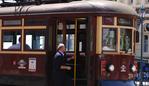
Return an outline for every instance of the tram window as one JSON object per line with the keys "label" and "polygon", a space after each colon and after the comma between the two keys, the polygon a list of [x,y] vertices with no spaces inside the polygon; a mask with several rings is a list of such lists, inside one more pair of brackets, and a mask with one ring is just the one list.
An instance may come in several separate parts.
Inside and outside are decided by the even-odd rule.
{"label": "tram window", "polygon": [[80,24],[80,29],[86,29],[86,24]]}
{"label": "tram window", "polygon": [[144,35],[144,52],[148,52],[148,35]]}
{"label": "tram window", "polygon": [[136,36],[136,43],[139,43],[139,30],[138,32],[137,30],[135,36],[136,34],[135,38]]}
{"label": "tram window", "polygon": [[66,37],[66,51],[74,51],[74,34],[67,34]]}
{"label": "tram window", "polygon": [[120,32],[120,49],[121,51],[132,52],[132,30],[126,29],[121,29]]}
{"label": "tram window", "polygon": [[125,26],[133,26],[133,21],[131,19],[127,18],[118,18],[118,25]]}
{"label": "tram window", "polygon": [[22,39],[18,39],[21,37],[21,31],[19,30],[8,30],[10,31],[6,30],[3,30],[2,32],[3,36],[2,40],[3,44],[2,45],[2,49],[7,50],[7,49],[11,50],[9,49],[13,50],[11,49],[16,50],[22,49],[21,48],[21,43],[18,41]]}
{"label": "tram window", "polygon": [[67,27],[67,29],[75,29],[75,25],[73,24],[68,24]]}
{"label": "tram window", "polygon": [[58,46],[59,43],[63,43],[63,31],[62,33],[63,29],[63,23],[58,23],[57,29],[58,27],[57,34],[57,42],[56,42]]}
{"label": "tram window", "polygon": [[57,27],[59,31],[60,30],[63,30],[63,23],[58,23]]}
{"label": "tram window", "polygon": [[45,48],[45,30],[25,30],[25,44],[29,45],[30,48],[28,49],[24,49],[27,50],[44,50]]}
{"label": "tram window", "polygon": [[21,19],[17,19],[19,20],[16,19],[14,20],[3,20],[2,23],[3,26],[21,26],[22,24],[22,23]]}
{"label": "tram window", "polygon": [[141,4],[141,0],[136,0],[136,5],[140,5]]}
{"label": "tram window", "polygon": [[30,24],[30,26],[37,25],[47,25],[48,20],[44,18],[27,18],[29,19],[25,19],[24,22],[25,26],[29,26]]}
{"label": "tram window", "polygon": [[103,28],[103,39],[102,37],[103,41],[103,44],[102,42],[103,48],[103,50],[106,51],[116,51],[116,47],[117,43],[116,42],[117,38],[116,34],[117,36],[117,30],[113,28]]}
{"label": "tram window", "polygon": [[58,34],[57,37],[57,46],[59,43],[63,43],[63,34]]}
{"label": "tram window", "polygon": [[[67,29],[75,29],[75,24],[68,24],[67,27]],[[79,27],[79,29],[86,29],[86,24],[81,24],[80,22]]]}
{"label": "tram window", "polygon": [[114,25],[114,17],[103,17],[102,19],[103,23],[102,21],[103,25]]}

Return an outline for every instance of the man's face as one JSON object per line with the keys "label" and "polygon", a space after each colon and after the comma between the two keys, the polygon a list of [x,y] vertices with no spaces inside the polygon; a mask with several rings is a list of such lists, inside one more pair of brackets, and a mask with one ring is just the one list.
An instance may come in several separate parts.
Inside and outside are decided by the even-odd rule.
{"label": "man's face", "polygon": [[59,49],[63,52],[65,52],[65,47],[64,46]]}
{"label": "man's face", "polygon": [[63,48],[63,52],[65,52],[65,50],[66,52],[65,47],[61,47]]}

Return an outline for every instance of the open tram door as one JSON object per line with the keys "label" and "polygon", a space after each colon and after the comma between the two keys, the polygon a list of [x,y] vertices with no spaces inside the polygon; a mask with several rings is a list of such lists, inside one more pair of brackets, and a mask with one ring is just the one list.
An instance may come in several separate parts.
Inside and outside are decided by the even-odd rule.
{"label": "open tram door", "polygon": [[73,81],[73,86],[91,86],[90,82],[92,81],[87,78],[91,78],[91,74],[88,73],[90,67],[88,66],[90,62],[89,61],[88,51],[86,50],[90,50],[90,45],[89,43],[91,42],[87,42],[90,37],[88,37],[90,33],[89,28],[89,23],[90,19],[88,18],[65,18],[67,19],[58,20],[57,23],[57,40],[56,44],[58,45],[60,43],[64,43],[66,47],[66,51],[67,55],[74,56],[74,59],[66,63],[66,64],[71,66],[72,70],[68,72],[67,72],[71,77],[72,83]]}

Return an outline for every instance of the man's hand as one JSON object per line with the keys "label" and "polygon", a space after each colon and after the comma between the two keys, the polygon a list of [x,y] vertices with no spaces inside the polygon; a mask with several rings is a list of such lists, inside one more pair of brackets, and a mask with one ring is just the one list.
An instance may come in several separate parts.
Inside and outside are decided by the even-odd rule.
{"label": "man's hand", "polygon": [[67,57],[67,61],[73,60],[75,57],[73,56],[68,58]]}

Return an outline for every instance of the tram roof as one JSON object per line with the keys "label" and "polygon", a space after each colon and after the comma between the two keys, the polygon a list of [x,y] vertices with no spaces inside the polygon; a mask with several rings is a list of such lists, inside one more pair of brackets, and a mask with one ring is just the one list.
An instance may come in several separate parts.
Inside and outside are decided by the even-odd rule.
{"label": "tram roof", "polygon": [[13,14],[27,15],[44,14],[59,14],[76,13],[109,13],[120,14],[137,15],[136,11],[131,7],[127,5],[121,3],[110,1],[73,1],[75,2],[66,3],[50,4],[33,5],[25,6],[6,7],[1,7],[0,10],[0,15],[15,15]]}

